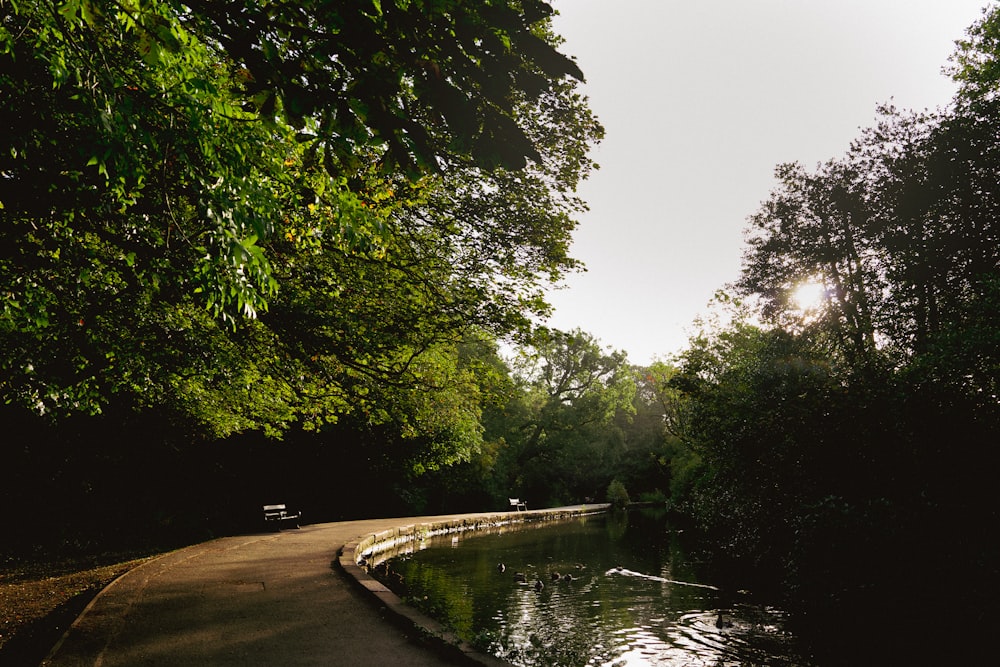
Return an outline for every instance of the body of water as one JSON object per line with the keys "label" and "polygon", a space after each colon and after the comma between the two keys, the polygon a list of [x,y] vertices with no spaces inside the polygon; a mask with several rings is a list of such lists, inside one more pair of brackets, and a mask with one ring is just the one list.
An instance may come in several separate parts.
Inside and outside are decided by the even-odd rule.
{"label": "body of water", "polygon": [[512,527],[457,537],[445,536],[426,541],[409,553],[394,556],[374,568],[373,574],[411,604],[443,622],[480,649],[524,667],[543,667],[591,665],[605,667],[684,666],[809,665],[797,651],[795,638],[784,629],[785,613],[755,601],[748,591],[721,591],[709,581],[702,581],[686,559],[679,534],[671,530],[662,514],[635,511],[583,517],[563,522]]}

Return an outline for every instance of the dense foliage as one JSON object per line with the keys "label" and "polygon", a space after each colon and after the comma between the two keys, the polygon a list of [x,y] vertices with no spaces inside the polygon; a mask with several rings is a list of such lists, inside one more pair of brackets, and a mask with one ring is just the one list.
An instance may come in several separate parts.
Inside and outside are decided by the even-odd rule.
{"label": "dense foliage", "polygon": [[609,484],[614,479],[637,492],[656,493],[662,502],[668,452],[660,409],[649,385],[621,352],[603,348],[592,336],[581,331],[539,330],[532,345],[521,349],[516,357],[502,364],[496,377],[505,381],[503,389],[494,393],[497,399],[483,407],[484,455],[466,464],[411,482],[408,487],[423,510],[444,511],[453,506],[504,508],[508,497],[524,498],[531,507],[556,506],[571,503],[606,501]]}
{"label": "dense foliage", "polygon": [[[0,324],[0,392],[5,402],[56,418],[77,412],[96,413],[117,402],[172,413],[191,438],[213,439],[253,429],[278,434],[296,426],[314,429],[352,414],[360,424],[398,423],[398,433],[442,439],[467,454],[478,444],[475,379],[459,367],[458,345],[468,338],[526,335],[532,317],[546,313],[541,287],[577,266],[567,253],[575,215],[584,208],[573,191],[593,166],[586,153],[603,132],[568,76],[583,78],[573,62],[555,50],[558,40],[546,30],[550,7],[539,2],[444,3],[149,3],[78,0],[64,3],[6,2],[0,33],[0,111],[5,145],[0,153],[0,282],[4,287]],[[434,399],[450,408],[434,412]]]}
{"label": "dense foliage", "polygon": [[[473,3],[369,2],[248,3],[94,0],[54,3],[3,0],[0,29],[0,390],[3,423],[18,435],[0,447],[3,468],[25,473],[5,489],[6,498],[34,499],[41,518],[103,534],[98,522],[67,511],[66,503],[112,516],[159,517],[153,530],[209,501],[219,512],[291,490],[296,458],[329,471],[338,457],[362,485],[376,474],[404,479],[485,453],[481,412],[499,399],[506,371],[495,355],[499,340],[524,341],[548,310],[543,289],[579,265],[567,254],[577,216],[585,207],[574,191],[594,166],[587,153],[604,132],[575,87],[583,76],[549,29],[550,6],[531,0]],[[195,488],[176,508],[154,507],[177,492],[178,476],[187,469]],[[163,455],[161,482],[130,475]],[[243,441],[245,461],[229,447]]]}
{"label": "dense foliage", "polygon": [[[965,660],[982,653],[962,636],[989,616],[990,592],[1000,588],[1000,551],[981,532],[999,520],[990,479],[1000,425],[1000,291],[1000,192],[997,181],[999,144],[994,41],[1000,13],[994,9],[959,47],[956,73],[965,84],[950,109],[920,113],[884,109],[876,126],[862,133],[844,157],[808,169],[795,163],[776,168],[777,187],[749,221],[743,271],[729,296],[744,300],[732,323],[695,337],[668,385],[680,393],[681,435],[694,466],[691,483],[679,498],[710,538],[713,557],[728,575],[778,587],[785,604],[813,619],[806,627],[830,662],[932,664]],[[794,295],[806,283],[822,287],[819,303],[797,304]],[[921,634],[932,626],[939,637],[930,646]],[[839,646],[846,635],[864,658]]]}

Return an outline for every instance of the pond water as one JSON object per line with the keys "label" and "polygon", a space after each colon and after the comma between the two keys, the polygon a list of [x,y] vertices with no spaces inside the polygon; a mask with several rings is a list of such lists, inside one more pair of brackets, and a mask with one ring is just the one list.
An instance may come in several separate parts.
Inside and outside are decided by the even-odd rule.
{"label": "pond water", "polygon": [[784,629],[785,615],[781,610],[755,602],[748,592],[726,592],[700,579],[684,554],[678,534],[671,530],[662,514],[635,511],[624,514],[591,515],[567,521],[500,528],[459,537],[443,536],[428,540],[409,553],[393,556],[373,569],[373,574],[410,603],[452,628],[459,636],[484,651],[523,667],[592,666],[609,667],[682,666],[809,665],[796,651],[796,639]]}

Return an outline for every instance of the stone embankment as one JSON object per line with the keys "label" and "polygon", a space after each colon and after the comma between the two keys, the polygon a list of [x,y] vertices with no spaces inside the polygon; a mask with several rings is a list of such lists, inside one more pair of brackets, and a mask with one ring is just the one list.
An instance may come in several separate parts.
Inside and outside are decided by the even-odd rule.
{"label": "stone embankment", "polygon": [[426,640],[448,650],[457,650],[469,663],[493,667],[510,666],[506,662],[478,651],[440,623],[408,605],[392,591],[369,574],[368,567],[381,555],[436,536],[460,534],[519,524],[563,520],[607,511],[610,506],[604,503],[548,509],[467,515],[423,523],[408,524],[362,536],[345,544],[338,555],[338,562],[341,568],[378,601],[384,610],[398,621],[419,633]]}

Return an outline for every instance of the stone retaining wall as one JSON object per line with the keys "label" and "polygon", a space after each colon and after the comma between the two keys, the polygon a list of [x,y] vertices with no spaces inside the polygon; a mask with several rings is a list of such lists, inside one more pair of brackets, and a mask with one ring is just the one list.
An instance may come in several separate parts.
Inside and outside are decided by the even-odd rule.
{"label": "stone retaining wall", "polygon": [[493,667],[510,667],[508,663],[493,656],[481,653],[460,639],[440,623],[406,604],[393,592],[370,575],[365,566],[383,552],[438,535],[456,534],[515,524],[562,520],[606,512],[610,506],[605,503],[538,510],[472,514],[441,518],[422,523],[404,525],[374,534],[360,536],[344,545],[339,554],[337,562],[342,570],[351,577],[387,611],[400,621],[416,630],[418,634],[436,647],[455,653],[471,664]]}

